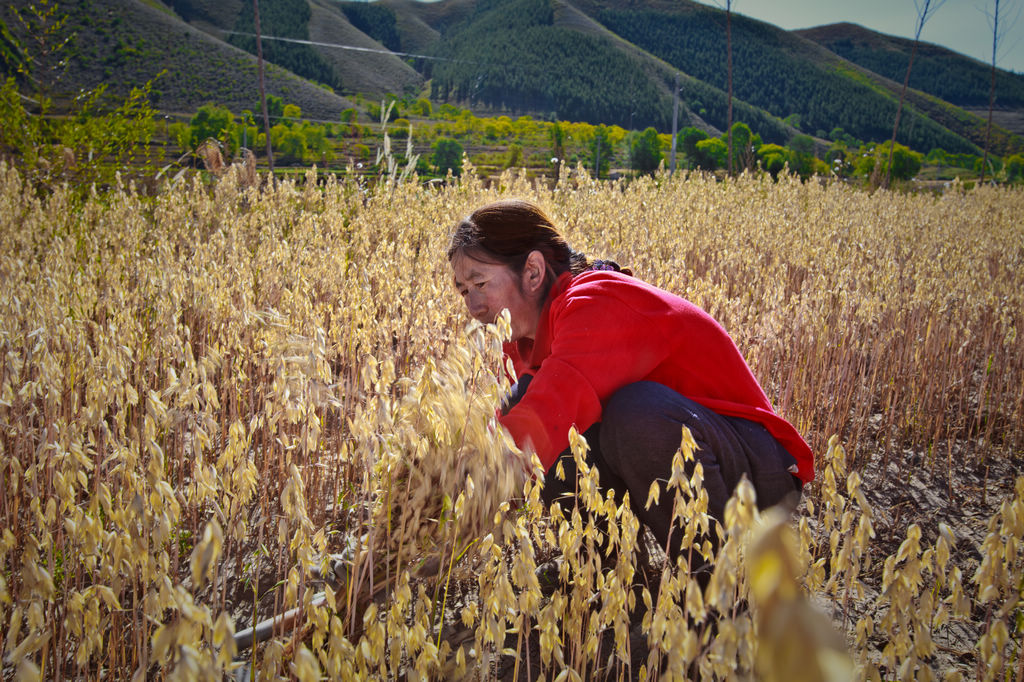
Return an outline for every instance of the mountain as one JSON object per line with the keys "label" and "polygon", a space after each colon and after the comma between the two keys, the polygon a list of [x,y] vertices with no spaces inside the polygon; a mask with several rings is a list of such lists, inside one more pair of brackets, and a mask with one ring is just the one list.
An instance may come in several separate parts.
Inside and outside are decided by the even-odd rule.
{"label": "mountain", "polygon": [[[941,46],[923,42],[918,45],[909,83],[910,87],[935,96],[959,107],[988,107],[991,66]],[[795,31],[796,35],[809,39],[843,58],[875,73],[902,84],[913,46],[913,40],[878,33],[855,24],[840,23]],[[1024,76],[997,69],[996,76],[996,87],[999,107],[1024,108]]]}
{"label": "mountain", "polygon": [[[822,137],[837,128],[861,140],[882,140],[890,138],[898,102],[900,84],[851,62],[796,33],[785,31],[769,24],[736,14],[732,15],[733,89],[737,98],[780,117],[797,116],[804,131]],[[725,12],[695,2],[654,0],[626,4],[609,0],[577,0],[577,4],[614,32],[711,86],[724,89],[727,85],[725,30]],[[983,121],[953,106],[913,94],[904,109],[898,141],[917,149],[941,147],[951,151],[973,151],[984,139]],[[1000,149],[1013,147],[1009,139],[1000,139]]]}
{"label": "mountain", "polygon": [[[911,71],[909,87],[939,98],[967,111],[986,116],[992,75],[991,66],[938,45],[920,42]],[[841,23],[796,31],[796,34],[815,42],[836,54],[864,68],[902,84],[913,46],[912,40],[878,33],[855,24]],[[1012,132],[1024,136],[1024,76],[1003,70],[996,69],[995,116]]]}
{"label": "mountain", "polygon": [[[688,116],[717,131],[727,127],[725,12],[688,0],[478,0],[469,12],[462,1],[457,21],[444,13],[445,0],[433,6],[434,16],[446,19],[433,52],[446,60],[421,67],[431,78],[433,96],[501,110],[538,112],[638,127],[649,124],[668,130],[672,79],[680,73],[683,104]],[[745,121],[767,141],[786,142],[794,132],[782,119],[819,138],[842,133],[857,139],[880,141],[890,138],[902,82],[848,60],[807,37],[735,13],[732,18],[734,77],[734,120]],[[917,149],[943,148],[952,152],[977,153],[984,142],[985,120],[927,91],[912,90],[906,98],[898,141]],[[1002,154],[1023,148],[1024,140],[999,127],[993,131],[992,149]],[[972,60],[947,50],[941,58],[958,68]],[[941,74],[926,75],[921,81],[941,79]]]}
{"label": "mountain", "polygon": [[[81,0],[60,7],[72,36],[65,53],[66,65],[60,66],[42,58],[34,65],[35,71],[47,74],[45,88],[57,100],[75,97],[78,91],[106,84],[111,92],[122,96],[132,89],[153,80],[152,100],[157,108],[166,112],[194,113],[197,108],[209,102],[222,104],[237,112],[246,109],[257,111],[259,107],[257,61],[252,55],[200,29],[211,27],[206,15],[194,26],[187,24],[168,7],[155,0]],[[267,64],[265,76],[267,92],[281,96],[301,106],[306,116],[336,119],[338,111],[352,105],[350,101],[272,64]],[[25,3],[0,6],[0,20],[25,44],[24,29],[13,13],[18,4],[25,15]],[[210,9],[224,10],[230,3],[210,3]]]}
{"label": "mountain", "polygon": [[[674,81],[680,80],[680,127],[693,125],[718,135],[727,124],[725,12],[688,0],[381,0],[371,3],[336,0],[259,0],[269,93],[299,105],[306,116],[334,120],[355,94],[378,97],[387,92],[434,98],[487,111],[669,130],[672,123]],[[733,12],[733,120],[745,122],[767,142],[786,143],[795,133],[876,141],[889,140],[911,43],[845,23],[792,33]],[[236,110],[257,109],[253,0],[82,0],[66,6],[68,25],[77,34],[64,82],[68,91],[106,81],[115,92],[165,73],[155,81],[158,108],[186,113],[211,100]],[[988,97],[985,65],[940,47],[920,44],[897,140],[923,152],[938,146],[951,152],[977,153],[984,141],[985,119],[977,115]],[[1024,87],[1020,76],[1000,71],[997,85],[1000,110],[993,136],[993,152],[1003,155],[1024,149],[1015,116],[1024,122]],[[0,9],[5,25],[17,28],[9,7]]]}
{"label": "mountain", "polygon": [[[331,0],[264,0],[260,5],[262,35],[267,36],[263,47],[266,58],[307,78],[331,86],[334,90],[348,94],[417,91],[422,87],[423,77],[392,51],[400,51],[394,13],[376,4],[358,3],[343,11],[339,3]],[[228,41],[251,52],[255,52],[253,1],[242,0],[239,11],[233,17],[224,17],[220,26]],[[286,42],[274,38],[284,38],[299,42]],[[374,29],[380,29],[379,35],[370,35]]]}

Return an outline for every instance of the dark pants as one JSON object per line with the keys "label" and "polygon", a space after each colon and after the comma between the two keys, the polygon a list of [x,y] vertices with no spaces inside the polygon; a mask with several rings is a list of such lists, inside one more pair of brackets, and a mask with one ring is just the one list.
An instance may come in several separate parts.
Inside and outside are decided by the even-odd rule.
{"label": "dark pants", "polygon": [[[682,426],[688,427],[698,447],[694,457],[703,465],[704,484],[709,500],[709,514],[724,524],[724,506],[745,474],[756,490],[758,507],[764,509],[784,501],[797,501],[802,483],[787,470],[796,461],[761,424],[744,418],[722,416],[658,383],[643,381],[625,386],[612,395],[603,410],[602,420],[583,433],[590,447],[588,463],[599,470],[601,488],[615,490],[617,499],[628,489],[633,511],[651,530],[660,544],[674,557],[679,548],[666,546],[671,526],[674,496],[663,489],[659,504],[645,508],[652,480],[666,482],[671,475],[672,459],[680,447]],[[572,454],[568,449],[560,455],[566,476],[564,481],[556,479],[554,464],[546,476],[542,496],[547,504],[559,499],[564,509],[575,504],[575,482],[577,470]],[[531,377],[527,376],[514,387],[505,409],[511,408],[525,393]],[[673,535],[675,546],[681,533],[677,530]]]}

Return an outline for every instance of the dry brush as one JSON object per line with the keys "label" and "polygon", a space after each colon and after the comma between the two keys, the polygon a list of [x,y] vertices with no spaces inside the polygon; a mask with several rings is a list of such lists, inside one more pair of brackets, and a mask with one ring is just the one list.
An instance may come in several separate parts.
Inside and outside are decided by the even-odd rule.
{"label": "dry brush", "polygon": [[[487,188],[471,177],[442,188],[324,176],[260,188],[232,170],[211,185],[196,181],[148,198],[126,187],[80,201],[62,189],[40,200],[14,170],[0,166],[0,488],[0,617],[4,675],[32,679],[218,676],[245,664],[266,678],[515,677],[538,672],[547,678],[786,675],[788,671],[898,678],[1019,676],[1024,482],[991,481],[999,506],[972,549],[948,527],[899,526],[898,548],[879,554],[878,510],[864,490],[913,471],[952,482],[959,469],[1015,471],[1024,441],[1024,341],[1016,334],[1024,308],[1024,192],[990,188],[918,196],[745,176],[723,183],[698,175],[608,184],[566,172],[552,190],[507,173]],[[443,254],[450,226],[477,205],[510,193],[539,201],[578,249],[630,265],[637,275],[701,304],[729,329],[778,409],[805,433],[818,456],[819,474],[794,522],[757,513],[747,487],[730,504],[724,538],[706,589],[670,564],[645,584],[635,566],[641,536],[635,516],[579,481],[590,515],[542,511],[535,486],[517,495],[529,467],[494,422],[493,408],[506,385],[498,351],[503,325],[468,329]],[[708,553],[715,528],[683,446],[677,471],[656,495],[679,494],[680,529],[693,553]],[[243,623],[297,608],[291,624],[249,651],[237,652],[233,636]],[[536,564],[548,556],[563,557],[554,586],[541,590]],[[831,614],[838,640],[829,636],[811,599]],[[509,674],[508,649],[528,655]],[[617,560],[602,567],[610,545]]]}

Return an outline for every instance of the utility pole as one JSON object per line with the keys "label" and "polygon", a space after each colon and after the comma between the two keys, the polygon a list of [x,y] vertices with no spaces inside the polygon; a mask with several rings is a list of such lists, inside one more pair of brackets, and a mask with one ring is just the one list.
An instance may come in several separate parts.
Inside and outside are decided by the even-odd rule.
{"label": "utility pole", "polygon": [[725,5],[726,9],[727,58],[728,97],[727,112],[728,158],[728,173],[731,178],[734,174],[733,151],[733,133],[732,129],[733,123],[733,64],[731,44],[731,10],[732,0],[726,0]]}
{"label": "utility pole", "polygon": [[260,99],[265,132],[267,157],[271,181],[273,180],[273,172],[274,168],[271,141],[269,118],[266,99],[264,75],[264,64],[262,54],[260,21],[259,16],[259,0],[253,0],[254,4],[254,18],[256,37]]}
{"label": "utility pole", "polygon": [[728,159],[727,163],[728,173],[730,177],[734,175],[733,150],[733,136],[732,132],[733,120],[733,66],[731,32],[731,11],[734,0],[714,0],[715,4],[725,11],[726,15],[727,89],[727,153]]}
{"label": "utility pole", "polygon": [[674,175],[676,167],[677,133],[678,127],[679,92],[680,88],[679,83],[679,73],[677,70],[674,81],[674,98],[671,147],[670,160],[670,175]]}

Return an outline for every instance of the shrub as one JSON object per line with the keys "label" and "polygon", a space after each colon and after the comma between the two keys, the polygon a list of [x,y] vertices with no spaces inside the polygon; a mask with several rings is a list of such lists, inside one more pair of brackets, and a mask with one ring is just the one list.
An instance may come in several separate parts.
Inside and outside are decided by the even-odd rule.
{"label": "shrub", "polygon": [[415,113],[424,117],[430,117],[433,113],[431,101],[425,98],[421,98],[416,100],[415,104],[411,110],[411,113]]}
{"label": "shrub", "polygon": [[202,105],[189,122],[190,131],[189,146],[194,151],[204,142],[209,139],[215,140],[223,145],[233,154],[237,149],[237,143],[233,140],[234,124],[234,116],[227,108],[213,104]]}
{"label": "shrub", "polygon": [[1020,154],[1016,154],[1007,158],[1005,168],[1007,182],[1014,183],[1024,181],[1024,155]]}
{"label": "shrub", "polygon": [[757,155],[761,168],[771,174],[773,178],[777,177],[778,173],[784,169],[788,161],[789,155],[789,150],[779,145],[769,143],[761,146],[757,151]]}
{"label": "shrub", "polygon": [[808,135],[798,134],[791,139],[789,144],[790,154],[790,169],[804,179],[808,178],[814,170],[814,139]]}
{"label": "shrub", "polygon": [[453,175],[457,176],[461,175],[462,169],[462,159],[464,151],[462,145],[456,140],[449,138],[440,138],[433,144],[433,163],[436,169],[439,174],[445,174],[450,170]]}
{"label": "shrub", "polygon": [[[895,180],[909,180],[916,176],[920,169],[924,158],[922,154],[897,143],[892,154],[892,165],[891,178]],[[877,146],[869,157],[864,157],[857,163],[857,174],[867,176],[877,172],[879,177],[884,177],[889,163],[889,152],[891,145],[891,140]]]}
{"label": "shrub", "polygon": [[720,138],[708,138],[696,142],[695,146],[697,167],[704,170],[713,170],[726,167],[728,152],[727,143]]}
{"label": "shrub", "polygon": [[504,164],[504,168],[514,168],[521,167],[523,163],[523,149],[521,145],[514,143],[509,146],[507,158]]}
{"label": "shrub", "polygon": [[663,158],[659,136],[655,128],[649,127],[642,132],[631,133],[628,140],[631,168],[640,173],[651,173],[658,168]]}

